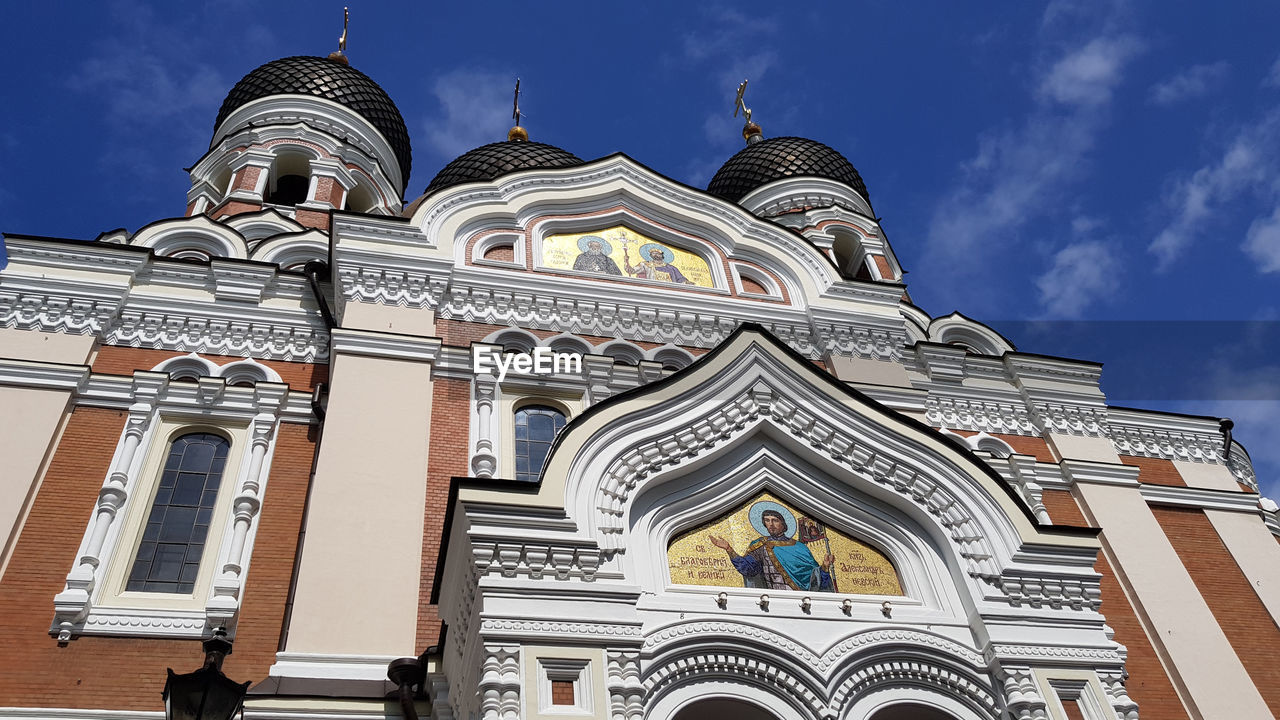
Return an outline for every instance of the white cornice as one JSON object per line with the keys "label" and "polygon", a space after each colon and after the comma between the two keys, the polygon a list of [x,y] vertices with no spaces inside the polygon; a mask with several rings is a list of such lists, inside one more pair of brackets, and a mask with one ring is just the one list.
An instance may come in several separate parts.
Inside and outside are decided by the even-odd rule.
{"label": "white cornice", "polygon": [[336,328],[331,333],[331,350],[336,355],[346,354],[427,362],[434,362],[440,350],[442,342],[439,338],[425,338],[405,335]]}
{"label": "white cornice", "polygon": [[288,125],[301,121],[314,126],[354,146],[377,160],[395,188],[404,189],[406,180],[402,175],[397,156],[385,137],[363,116],[336,102],[309,95],[270,95],[242,105],[228,115],[215,131],[210,146],[215,146],[224,138],[249,125],[281,124]]}
{"label": "white cornice", "polygon": [[1138,480],[1139,468],[1135,466],[1119,464],[1090,462],[1088,461],[1065,459],[1060,464],[1064,477],[1073,483],[1086,483],[1119,485],[1139,488],[1140,484]]}
{"label": "white cornice", "polygon": [[75,391],[86,383],[90,376],[89,368],[85,366],[55,364],[6,358],[0,358],[0,385],[55,390]]}
{"label": "white cornice", "polygon": [[1154,504],[1171,505],[1237,512],[1259,513],[1259,496],[1255,493],[1222,491],[1197,488],[1144,484],[1140,488],[1141,495],[1149,503]]}

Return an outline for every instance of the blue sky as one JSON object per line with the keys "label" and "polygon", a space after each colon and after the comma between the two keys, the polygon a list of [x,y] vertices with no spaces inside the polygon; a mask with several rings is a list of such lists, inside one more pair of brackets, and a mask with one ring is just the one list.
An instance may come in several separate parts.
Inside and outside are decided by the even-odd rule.
{"label": "blue sky", "polygon": [[[415,2],[354,3],[348,51],[354,65],[381,83],[405,115],[415,149],[411,199],[451,157],[506,135],[513,79],[520,75],[530,135],[588,159],[620,151],[677,180],[701,187],[742,142],[731,108],[735,86],[749,76],[748,102],[767,136],[804,135],[837,147],[859,168],[919,305],[936,315],[957,310],[994,324],[1023,320],[1067,321],[1077,332],[1055,336],[1008,324],[1021,350],[1074,355],[1108,363],[1103,389],[1123,404],[1233,417],[1271,496],[1280,485],[1280,160],[1280,3],[1248,0],[1219,4],[1170,2],[1010,3],[979,11],[966,3],[836,2],[832,3],[473,3],[466,8]],[[15,3],[6,7],[6,80],[0,87],[0,231],[90,239],[103,231],[181,214],[188,182],[183,170],[205,151],[220,101],[242,74],[278,56],[329,53],[341,29],[341,2],[128,3]],[[1162,322],[1139,341],[1113,321]],[[1168,380],[1155,387],[1116,384],[1151,373]]]}

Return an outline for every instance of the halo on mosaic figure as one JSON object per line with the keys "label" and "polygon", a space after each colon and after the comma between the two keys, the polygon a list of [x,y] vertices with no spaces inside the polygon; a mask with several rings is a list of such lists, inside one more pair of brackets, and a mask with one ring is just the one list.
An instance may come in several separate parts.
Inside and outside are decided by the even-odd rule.
{"label": "halo on mosaic figure", "polygon": [[602,247],[601,252],[605,255],[611,255],[613,251],[611,244],[606,240],[599,236],[595,235],[584,235],[578,239],[577,246],[581,252],[588,252],[588,244],[593,241],[600,243]]}
{"label": "halo on mosaic figure", "polygon": [[762,519],[762,514],[766,511],[773,511],[781,515],[786,525],[785,536],[789,538],[795,535],[797,527],[797,522],[792,512],[777,502],[763,500],[752,504],[748,514],[751,526],[760,536],[767,537],[772,535],[765,526]]}
{"label": "halo on mosaic figure", "polygon": [[640,247],[641,256],[647,260],[650,256],[653,249],[661,250],[665,264],[672,264],[674,261],[674,253],[668,248],[656,243],[646,243]]}

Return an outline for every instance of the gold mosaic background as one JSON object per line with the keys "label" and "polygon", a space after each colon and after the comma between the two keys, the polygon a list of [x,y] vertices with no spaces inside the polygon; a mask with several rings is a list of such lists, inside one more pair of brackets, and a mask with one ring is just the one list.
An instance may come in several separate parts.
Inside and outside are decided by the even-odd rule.
{"label": "gold mosaic background", "polygon": [[[650,259],[648,253],[641,254],[642,246],[652,243],[665,248],[673,258],[671,262],[691,285],[708,288],[714,288],[713,277],[706,261],[691,252],[663,243],[621,226],[584,233],[549,235],[542,240],[542,264],[548,268],[572,270],[580,253],[579,240],[584,236],[593,235],[604,239],[610,247],[607,253],[621,273],[617,277],[637,277],[637,271],[642,262]],[[590,272],[591,275],[605,278],[616,277],[607,272]],[[647,280],[659,284],[666,285],[677,284],[666,280]],[[628,258],[633,271],[627,270]]]}
{"label": "gold mosaic background", "polygon": [[[761,536],[752,527],[748,515],[751,506],[762,500],[774,501],[787,509],[798,519],[805,515],[823,523],[821,518],[800,510],[769,492],[764,492],[746,502],[731,513],[681,534],[670,545],[667,552],[671,581],[676,584],[745,588],[742,576],[731,563],[727,552],[710,543],[707,536],[713,534],[729,541],[736,552],[743,555],[749,543]],[[834,576],[838,593],[903,596],[899,579],[891,562],[879,551],[828,526],[826,532],[835,561]],[[826,543],[820,540],[809,544],[813,556],[821,563],[826,555]],[[798,531],[790,536],[796,540]]]}

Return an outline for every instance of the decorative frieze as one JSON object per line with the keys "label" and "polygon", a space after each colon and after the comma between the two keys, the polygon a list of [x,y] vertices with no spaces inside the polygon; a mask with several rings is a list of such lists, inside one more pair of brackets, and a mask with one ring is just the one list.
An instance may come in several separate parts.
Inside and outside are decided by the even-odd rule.
{"label": "decorative frieze", "polygon": [[1036,436],[1040,434],[1027,407],[1020,403],[1000,402],[935,394],[931,393],[925,400],[926,417],[932,425],[969,431],[1030,436]]}

